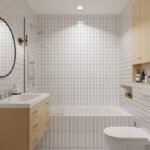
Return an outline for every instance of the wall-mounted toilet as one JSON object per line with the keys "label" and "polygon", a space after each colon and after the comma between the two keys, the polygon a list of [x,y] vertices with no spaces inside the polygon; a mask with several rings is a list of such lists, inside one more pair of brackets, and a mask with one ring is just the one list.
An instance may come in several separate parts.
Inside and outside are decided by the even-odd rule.
{"label": "wall-mounted toilet", "polygon": [[109,127],[111,128],[107,128],[104,130],[105,140],[108,147],[108,150],[149,150],[145,147],[148,145],[150,145],[149,136],[143,129],[134,127]]}

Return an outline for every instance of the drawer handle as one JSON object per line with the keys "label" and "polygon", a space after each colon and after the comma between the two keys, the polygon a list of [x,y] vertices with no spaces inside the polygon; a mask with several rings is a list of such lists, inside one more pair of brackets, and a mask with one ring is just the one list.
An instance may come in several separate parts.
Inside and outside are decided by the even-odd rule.
{"label": "drawer handle", "polygon": [[48,125],[49,125],[49,121],[45,124]]}
{"label": "drawer handle", "polygon": [[49,115],[49,111],[48,110],[47,115]]}
{"label": "drawer handle", "polygon": [[37,136],[33,142],[34,144],[38,141],[38,137]]}
{"label": "drawer handle", "polygon": [[40,125],[38,124],[36,124],[32,127],[35,129]]}
{"label": "drawer handle", "polygon": [[46,105],[49,105],[49,101],[48,102],[47,100]]}
{"label": "drawer handle", "polygon": [[35,110],[33,113],[33,115],[37,114],[38,112],[38,110]]}

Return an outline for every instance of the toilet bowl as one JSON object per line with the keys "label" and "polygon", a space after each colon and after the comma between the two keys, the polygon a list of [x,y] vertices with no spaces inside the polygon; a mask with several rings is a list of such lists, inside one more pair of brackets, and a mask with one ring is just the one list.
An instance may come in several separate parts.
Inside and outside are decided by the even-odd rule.
{"label": "toilet bowl", "polygon": [[104,129],[104,134],[106,143],[108,150],[149,150],[148,148],[150,144],[149,138],[150,138],[149,136],[143,129],[134,127],[112,127]]}

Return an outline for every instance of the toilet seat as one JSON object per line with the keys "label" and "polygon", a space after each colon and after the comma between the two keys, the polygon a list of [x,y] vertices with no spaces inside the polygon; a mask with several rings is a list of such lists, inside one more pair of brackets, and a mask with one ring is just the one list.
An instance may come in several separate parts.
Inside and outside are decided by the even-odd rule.
{"label": "toilet seat", "polygon": [[144,148],[150,145],[149,137],[150,137],[143,129],[134,127],[110,127],[105,129],[104,128],[104,133],[106,144],[108,148],[108,150],[148,150]]}
{"label": "toilet seat", "polygon": [[149,136],[143,129],[134,127],[112,127],[104,129],[104,134],[110,137],[120,140],[148,140],[149,138]]}

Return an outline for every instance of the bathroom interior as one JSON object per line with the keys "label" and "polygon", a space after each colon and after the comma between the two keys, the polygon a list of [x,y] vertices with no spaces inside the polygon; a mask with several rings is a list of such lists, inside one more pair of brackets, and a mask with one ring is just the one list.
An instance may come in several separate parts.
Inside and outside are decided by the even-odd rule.
{"label": "bathroom interior", "polygon": [[150,0],[0,0],[0,150],[150,150],[150,40]]}

